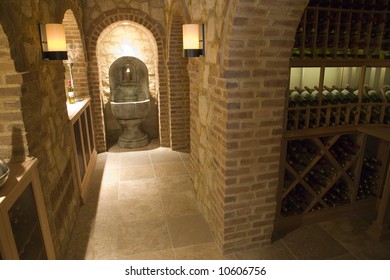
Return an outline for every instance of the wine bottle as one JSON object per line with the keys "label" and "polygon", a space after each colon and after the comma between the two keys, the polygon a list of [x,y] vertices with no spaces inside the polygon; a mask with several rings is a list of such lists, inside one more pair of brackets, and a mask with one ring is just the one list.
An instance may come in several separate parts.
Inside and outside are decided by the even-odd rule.
{"label": "wine bottle", "polygon": [[368,96],[372,102],[379,102],[379,103],[383,102],[383,98],[377,93],[377,91],[367,86],[365,86],[365,90],[366,90]]}
{"label": "wine bottle", "polygon": [[352,180],[353,182],[355,179],[355,175],[350,171],[347,172],[347,173]]}
{"label": "wine bottle", "polygon": [[339,88],[334,85],[332,86],[335,90],[336,88],[346,99],[346,103],[354,103],[358,102],[358,100],[357,96],[354,95],[348,87],[343,88]]}
{"label": "wine bottle", "polygon": [[305,90],[301,92],[301,94],[305,99],[308,104],[312,106],[318,105],[318,99],[316,97],[318,93],[317,91],[317,94],[313,94],[313,92],[308,91],[305,86]]}
{"label": "wine bottle", "polygon": [[[362,101],[363,103],[367,103],[370,102],[370,98],[369,97],[365,91],[366,90],[363,90],[362,97]],[[359,95],[359,91],[358,89],[354,89],[353,91],[352,89],[353,94],[358,97]]]}
{"label": "wine bottle", "polygon": [[290,94],[291,99],[295,102],[297,106],[306,106],[307,104],[306,100],[301,96],[299,88],[295,87],[295,91],[294,89]]}
{"label": "wine bottle", "polygon": [[337,96],[336,96],[332,94],[330,89],[328,87],[324,86],[324,90],[322,92],[323,96],[329,100],[329,103],[333,104],[337,104],[341,102],[340,101]]}
{"label": "wine bottle", "polygon": [[297,106],[297,102],[293,99],[292,94],[294,91],[292,90],[291,89],[288,97],[288,107],[295,107]]}
{"label": "wine bottle", "polygon": [[390,88],[386,88],[383,90],[384,94],[385,98],[386,98],[387,102],[390,102]]}
{"label": "wine bottle", "polygon": [[349,103],[349,99],[342,93],[341,94],[341,90],[336,88],[335,86],[332,86],[332,89],[329,88],[328,90],[330,90],[330,91],[339,101],[340,102],[344,104]]}
{"label": "wine bottle", "polygon": [[[336,104],[334,103],[335,101],[333,97],[330,93],[329,91],[325,90],[323,90],[322,93],[317,93],[321,95],[321,102],[323,105],[332,104]],[[319,90],[318,86],[314,86],[314,87],[318,92]]]}
{"label": "wine bottle", "polygon": [[74,104],[75,102],[75,96],[74,89],[72,85],[70,80],[68,80],[67,93],[68,98],[68,102],[71,104]]}
{"label": "wine bottle", "polygon": [[288,111],[287,122],[287,129],[289,130],[293,130],[294,128],[294,127],[295,111],[288,110],[290,111]]}
{"label": "wine bottle", "polygon": [[370,195],[374,194],[375,189],[377,185],[377,179],[379,178],[378,173],[381,163],[375,158],[367,154],[366,154],[363,159],[363,163],[361,173],[358,190],[357,199],[362,199]]}
{"label": "wine bottle", "polygon": [[362,96],[362,102],[367,103],[371,102],[371,98],[370,97],[367,93],[365,89],[363,89]]}
{"label": "wine bottle", "polygon": [[320,104],[319,103],[319,99],[321,95],[317,89],[316,88],[312,89],[307,86],[303,87],[312,95],[315,100],[316,105]]}

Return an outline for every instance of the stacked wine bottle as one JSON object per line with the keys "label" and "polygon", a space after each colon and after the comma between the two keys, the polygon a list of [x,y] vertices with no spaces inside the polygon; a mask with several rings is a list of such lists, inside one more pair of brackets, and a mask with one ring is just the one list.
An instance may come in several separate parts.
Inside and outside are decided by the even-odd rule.
{"label": "stacked wine bottle", "polygon": [[390,38],[389,1],[311,1],[303,15],[296,31],[295,41],[292,53],[292,59],[322,58],[333,59],[388,59],[390,54],[389,50]]}
{"label": "stacked wine bottle", "polygon": [[287,130],[311,128],[353,124],[390,124],[390,88],[387,86],[378,91],[367,86],[365,86],[360,97],[358,89],[353,89],[348,86],[344,88],[339,88],[335,86],[329,87],[325,85],[322,91],[317,87],[311,88],[306,86],[302,89],[297,87],[290,91],[288,104],[289,106],[287,122]]}
{"label": "stacked wine bottle", "polygon": [[310,195],[305,188],[305,187],[300,184],[299,184],[282,200],[281,215],[284,216],[289,216],[302,214],[306,209],[311,200],[313,199]]}
{"label": "stacked wine bottle", "polygon": [[[321,93],[318,87],[310,88],[306,86],[302,89],[296,86],[293,90],[290,90],[289,99],[289,107],[295,107],[316,106],[320,104],[324,105],[333,104],[339,104],[358,103],[359,99],[359,89],[353,89],[348,86],[344,88],[340,88],[333,86],[330,88],[324,84],[324,88]],[[362,103],[377,103],[390,102],[390,91],[388,85],[379,92],[374,89],[365,86],[362,95]]]}
{"label": "stacked wine bottle", "polygon": [[367,154],[364,158],[363,163],[360,180],[358,191],[356,199],[358,200],[366,198],[375,194],[377,186],[377,181],[379,177],[379,171],[381,164],[377,159]]}
{"label": "stacked wine bottle", "polygon": [[[321,210],[325,208],[342,206],[351,203],[354,191],[356,166],[360,153],[359,137],[353,134],[346,134],[337,136],[318,137],[317,140],[313,139],[307,139],[291,140],[287,142],[285,178],[281,206],[281,215],[285,217]],[[373,157],[365,156],[361,174],[360,184],[356,200],[365,198],[374,192],[373,185],[374,179],[377,178],[377,172],[379,163]],[[329,153],[323,152],[325,150],[329,151]],[[298,176],[299,180],[295,180]]]}
{"label": "stacked wine bottle", "polygon": [[327,204],[328,206],[333,207],[341,206],[349,203],[351,194],[348,185],[342,180],[338,180],[334,185],[322,198]]}
{"label": "stacked wine bottle", "polygon": [[301,140],[293,140],[288,142],[287,151],[287,163],[295,169],[299,173],[303,172],[304,170],[318,153],[318,149],[311,141],[307,139]]}

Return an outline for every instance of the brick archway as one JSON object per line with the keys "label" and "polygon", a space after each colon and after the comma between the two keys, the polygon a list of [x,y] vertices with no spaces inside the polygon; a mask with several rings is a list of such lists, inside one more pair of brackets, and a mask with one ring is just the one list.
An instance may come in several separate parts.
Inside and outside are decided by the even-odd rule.
{"label": "brick archway", "polygon": [[[209,43],[218,44],[218,55],[216,61],[189,61],[191,98],[191,112],[201,112],[198,117],[191,114],[191,161],[193,172],[194,189],[219,246],[225,253],[264,246],[271,242],[276,208],[276,195],[278,186],[280,157],[283,133],[286,96],[286,89],[289,79],[289,63],[297,26],[309,0],[300,0],[293,3],[285,0],[265,1],[247,1],[233,0],[228,2],[224,12],[222,30],[219,39]],[[208,71],[207,81],[203,79],[204,68]],[[208,117],[202,119],[202,113]]]}
{"label": "brick archway", "polygon": [[94,122],[96,145],[98,152],[106,151],[106,142],[102,103],[101,96],[101,90],[99,80],[99,72],[98,61],[96,51],[99,37],[105,28],[114,23],[120,21],[131,21],[140,24],[149,30],[153,35],[157,43],[158,59],[159,90],[158,95],[159,123],[160,145],[170,147],[169,99],[168,94],[168,84],[165,53],[166,51],[166,36],[162,26],[148,15],[138,9],[128,9],[115,9],[108,11],[103,14],[92,23],[92,28],[86,34],[86,38],[87,52],[89,60],[88,73],[88,79]]}
{"label": "brick archway", "polygon": [[273,232],[273,227],[275,216],[276,198],[279,176],[280,155],[284,126],[284,118],[286,102],[286,90],[289,79],[289,64],[297,26],[309,0],[297,1],[289,5],[280,0],[272,2],[259,2],[256,6],[246,1],[238,1],[234,9],[234,13],[226,34],[226,46],[224,60],[220,61],[224,69],[221,73],[221,77],[229,83],[230,87],[226,89],[228,106],[227,119],[226,143],[230,150],[226,153],[225,196],[224,243],[222,247],[226,251],[252,248],[270,243]]}

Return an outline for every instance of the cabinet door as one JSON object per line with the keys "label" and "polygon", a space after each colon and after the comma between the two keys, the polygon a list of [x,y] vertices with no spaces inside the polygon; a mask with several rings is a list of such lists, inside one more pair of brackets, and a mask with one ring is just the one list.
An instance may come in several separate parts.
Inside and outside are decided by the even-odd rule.
{"label": "cabinet door", "polygon": [[92,152],[95,148],[94,143],[93,129],[92,116],[90,107],[88,106],[86,110],[88,126],[88,130],[89,138],[90,148]]}
{"label": "cabinet door", "polygon": [[89,138],[88,132],[87,119],[86,111],[82,113],[80,119],[82,131],[82,137],[84,150],[85,158],[85,162],[86,166],[88,166],[90,159],[91,151],[89,142],[88,138]]}
{"label": "cabinet door", "polygon": [[34,196],[31,183],[30,183],[8,211],[8,214],[18,254],[20,260],[38,260],[47,259],[47,256],[45,248],[40,224],[39,220]]}
{"label": "cabinet door", "polygon": [[84,153],[83,150],[83,143],[81,131],[80,119],[76,121],[73,126],[74,133],[77,155],[78,166],[80,174],[80,180],[82,181],[84,177],[85,173]]}

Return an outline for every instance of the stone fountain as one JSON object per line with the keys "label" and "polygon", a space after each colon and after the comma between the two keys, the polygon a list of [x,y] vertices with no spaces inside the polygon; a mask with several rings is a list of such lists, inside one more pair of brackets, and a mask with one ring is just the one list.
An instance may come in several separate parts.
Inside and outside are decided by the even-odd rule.
{"label": "stone fountain", "polygon": [[123,129],[123,133],[118,137],[118,146],[124,148],[135,148],[147,145],[149,142],[148,136],[142,131],[142,123],[144,118],[148,115],[150,108],[148,73],[146,65],[140,60],[134,57],[125,56],[118,59],[111,64],[109,71],[110,90],[112,100],[110,104],[112,113],[118,120]]}

